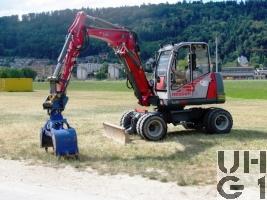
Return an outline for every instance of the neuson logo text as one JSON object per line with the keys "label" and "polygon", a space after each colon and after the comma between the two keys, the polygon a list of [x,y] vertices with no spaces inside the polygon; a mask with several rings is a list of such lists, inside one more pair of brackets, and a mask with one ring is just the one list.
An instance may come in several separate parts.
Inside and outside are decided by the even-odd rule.
{"label": "neuson logo text", "polygon": [[265,184],[266,186],[265,178],[267,169],[266,166],[266,150],[254,151],[247,151],[249,150],[241,151],[234,151],[228,150],[226,151],[218,151],[217,154],[217,199],[220,200],[230,199],[247,200],[255,200],[266,199],[266,191]]}

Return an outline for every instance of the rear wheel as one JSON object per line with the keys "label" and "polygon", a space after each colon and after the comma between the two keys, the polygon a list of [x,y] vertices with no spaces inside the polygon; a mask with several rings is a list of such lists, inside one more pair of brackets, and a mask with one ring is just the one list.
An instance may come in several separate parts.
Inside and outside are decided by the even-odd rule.
{"label": "rear wheel", "polygon": [[204,122],[205,128],[207,133],[220,133],[218,134],[224,133],[228,133],[231,131],[233,124],[233,120],[231,114],[227,111],[223,109],[217,108],[213,108],[215,109],[208,110],[208,111],[205,116]]}
{"label": "rear wheel", "polygon": [[145,139],[153,141],[157,141],[162,139],[166,136],[167,130],[167,125],[163,118],[157,115],[153,114],[146,114],[139,119],[140,120],[138,124],[138,130],[139,134],[145,138]]}

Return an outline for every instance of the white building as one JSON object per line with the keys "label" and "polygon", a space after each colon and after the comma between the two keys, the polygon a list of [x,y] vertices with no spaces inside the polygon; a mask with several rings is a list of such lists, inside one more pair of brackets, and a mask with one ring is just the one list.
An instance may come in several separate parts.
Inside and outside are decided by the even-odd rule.
{"label": "white building", "polygon": [[102,66],[102,64],[94,63],[81,63],[77,65],[77,78],[83,80],[87,79],[88,77],[89,76],[100,70],[100,69]]}
{"label": "white building", "polygon": [[[85,80],[89,78],[90,76],[93,77],[96,72],[100,70],[103,65],[104,64],[92,63],[81,63],[77,65],[77,78],[81,80]],[[118,64],[113,64],[109,63],[108,66],[108,78],[111,79],[119,79],[120,74],[120,70],[122,70],[122,65]]]}
{"label": "white building", "polygon": [[244,67],[249,67],[249,63],[247,57],[246,57],[242,55],[241,56],[237,58],[237,59],[239,66]]}
{"label": "white building", "polygon": [[119,79],[120,77],[120,70],[122,70],[122,65],[118,64],[109,64],[108,69],[108,78],[111,79]]}

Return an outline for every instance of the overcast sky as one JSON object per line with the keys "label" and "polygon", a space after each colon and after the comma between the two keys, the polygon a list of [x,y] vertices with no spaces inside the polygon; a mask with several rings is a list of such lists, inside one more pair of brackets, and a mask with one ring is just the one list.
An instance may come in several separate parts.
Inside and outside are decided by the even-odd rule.
{"label": "overcast sky", "polygon": [[87,7],[94,8],[99,7],[97,8],[106,7],[115,7],[129,5],[140,5],[144,3],[148,4],[149,3],[157,4],[160,3],[166,3],[167,1],[170,3],[175,3],[181,0],[112,0],[57,0],[0,0],[0,16],[19,15],[32,12],[40,12],[45,11],[60,10],[68,8],[78,8]]}

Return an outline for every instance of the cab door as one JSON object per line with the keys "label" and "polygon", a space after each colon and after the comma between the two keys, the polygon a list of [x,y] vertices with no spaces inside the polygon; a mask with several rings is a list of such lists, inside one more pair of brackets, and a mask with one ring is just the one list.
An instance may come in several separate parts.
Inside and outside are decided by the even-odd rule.
{"label": "cab door", "polygon": [[208,89],[208,86],[211,79],[209,75],[210,69],[209,59],[208,48],[207,44],[203,43],[198,44],[196,43],[186,44],[178,48],[174,57],[170,70],[171,76],[170,91],[170,95],[171,99],[187,99],[206,98]]}
{"label": "cab door", "polygon": [[172,51],[168,50],[166,51],[162,51],[159,56],[159,58],[157,62],[157,67],[155,75],[155,90],[158,92],[166,92],[167,90],[167,83],[168,68],[171,57]]}

